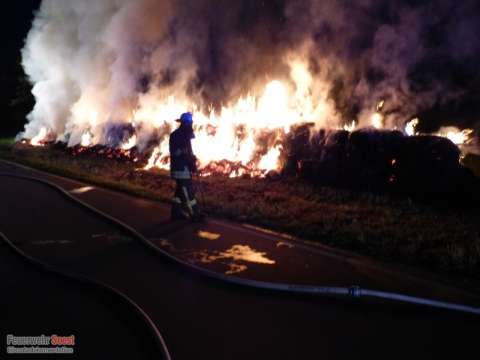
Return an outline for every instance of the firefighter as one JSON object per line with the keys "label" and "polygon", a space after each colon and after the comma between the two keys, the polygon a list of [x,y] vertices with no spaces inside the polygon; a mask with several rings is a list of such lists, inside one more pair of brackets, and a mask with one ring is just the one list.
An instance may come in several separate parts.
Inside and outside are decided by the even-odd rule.
{"label": "firefighter", "polygon": [[191,218],[194,221],[201,221],[204,217],[199,208],[195,195],[192,183],[192,177],[197,171],[196,158],[193,153],[192,148],[191,141],[194,137],[193,124],[193,117],[191,113],[187,112],[182,114],[179,120],[175,120],[181,124],[176,130],[171,133],[169,141],[170,161],[170,166],[171,176],[176,182],[176,189],[172,204],[171,216],[172,220],[185,219]]}

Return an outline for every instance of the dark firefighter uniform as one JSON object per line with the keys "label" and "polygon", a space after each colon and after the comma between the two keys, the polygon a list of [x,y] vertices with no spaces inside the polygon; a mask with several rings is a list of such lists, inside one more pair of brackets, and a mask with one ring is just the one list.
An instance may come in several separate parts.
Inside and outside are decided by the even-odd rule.
{"label": "dark firefighter uniform", "polygon": [[172,219],[183,219],[187,218],[185,211],[192,220],[200,220],[202,216],[199,209],[192,184],[192,174],[197,173],[196,160],[192,150],[191,140],[194,138],[192,113],[183,113],[179,119],[180,127],[171,133],[169,141],[170,161],[170,168],[171,176],[176,182],[176,189],[172,203],[172,211],[171,213]]}

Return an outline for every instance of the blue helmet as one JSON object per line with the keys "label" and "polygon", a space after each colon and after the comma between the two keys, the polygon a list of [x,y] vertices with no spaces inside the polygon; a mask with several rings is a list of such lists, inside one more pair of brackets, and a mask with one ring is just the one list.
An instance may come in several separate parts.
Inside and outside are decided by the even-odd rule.
{"label": "blue helmet", "polygon": [[181,115],[179,120],[177,120],[183,124],[191,125],[193,122],[193,116],[191,112],[186,112]]}

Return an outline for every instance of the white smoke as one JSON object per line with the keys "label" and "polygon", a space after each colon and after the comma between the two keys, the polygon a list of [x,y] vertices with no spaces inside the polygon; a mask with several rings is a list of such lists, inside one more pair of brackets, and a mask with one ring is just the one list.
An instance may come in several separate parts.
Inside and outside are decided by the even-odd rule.
{"label": "white smoke", "polygon": [[[85,136],[95,143],[117,146],[110,133],[118,125],[133,123],[140,147],[146,144],[151,137],[170,130],[168,123],[185,110],[198,110],[208,117],[210,108],[219,113],[224,106],[230,106],[249,94],[260,95],[268,82],[277,79],[288,85],[291,94],[302,95],[305,100],[293,99],[302,110],[307,109],[317,126],[341,127],[354,119],[367,126],[378,102],[385,99],[385,122],[388,127],[401,126],[418,114],[418,109],[428,108],[450,95],[441,82],[424,76],[421,89],[412,85],[410,77],[414,68],[424,60],[430,50],[429,26],[436,29],[436,23],[423,21],[430,12],[428,5],[409,6],[400,1],[379,1],[363,0],[358,2],[309,0],[242,1],[220,0],[43,0],[23,49],[23,66],[32,83],[36,104],[20,137],[31,139],[45,129],[53,140],[67,141],[69,145],[77,145]],[[309,72],[308,76],[290,66],[299,58]],[[464,15],[451,18],[453,33],[465,34],[455,30],[455,24],[463,24]],[[436,52],[444,54],[443,45],[436,45]],[[469,13],[460,7],[459,14]],[[472,51],[461,53],[473,57]]]}
{"label": "white smoke", "polygon": [[[138,100],[138,74],[151,65],[143,58],[143,52],[161,40],[172,12],[173,2],[148,0],[90,0],[72,1],[44,0],[41,5],[23,49],[23,66],[32,83],[36,104],[28,119],[23,137],[32,138],[44,127],[52,134],[58,135],[58,140],[68,140],[71,145],[79,143],[82,135],[87,131],[93,132],[95,142],[103,143],[105,122],[126,121]],[[163,61],[158,55],[153,58],[158,62]]]}

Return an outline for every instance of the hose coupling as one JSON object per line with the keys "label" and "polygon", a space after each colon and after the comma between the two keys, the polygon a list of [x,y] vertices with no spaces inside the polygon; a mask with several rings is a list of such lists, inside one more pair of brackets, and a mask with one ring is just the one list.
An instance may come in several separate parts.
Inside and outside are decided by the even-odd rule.
{"label": "hose coupling", "polygon": [[361,295],[361,288],[358,286],[351,286],[349,289],[349,295],[352,297],[360,297]]}

